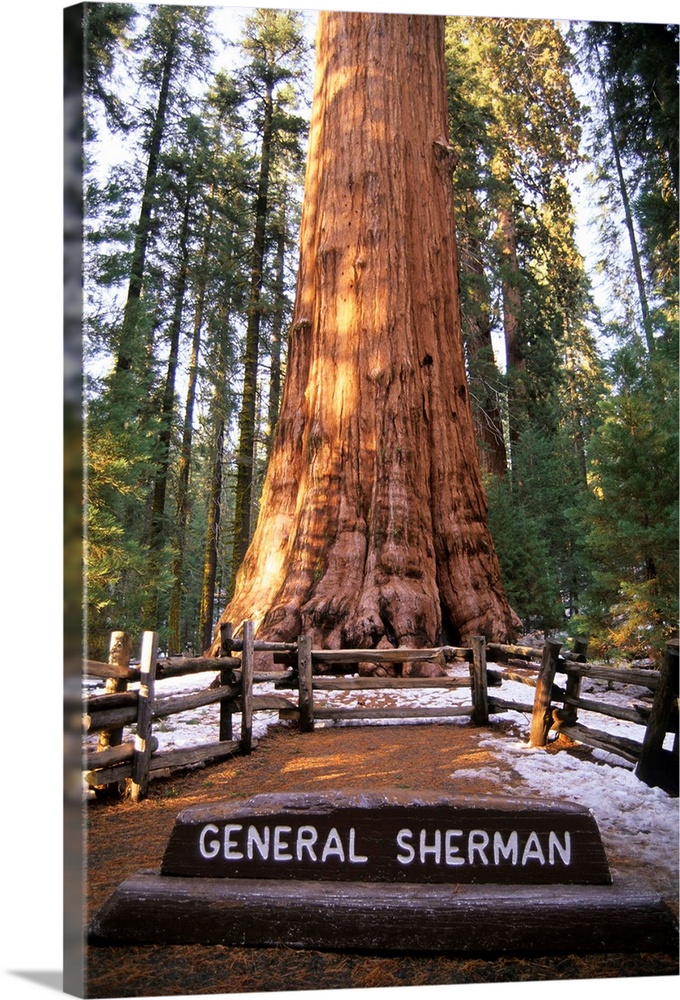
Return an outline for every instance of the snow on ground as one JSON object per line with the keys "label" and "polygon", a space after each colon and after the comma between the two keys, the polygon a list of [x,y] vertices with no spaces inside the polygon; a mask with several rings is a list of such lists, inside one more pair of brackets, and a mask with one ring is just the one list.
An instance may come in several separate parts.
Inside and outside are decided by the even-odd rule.
{"label": "snow on ground", "polygon": [[[489,748],[499,761],[499,769],[487,769],[484,776],[491,780],[497,778],[500,792],[507,786],[507,766],[542,798],[569,799],[593,811],[607,851],[661,869],[672,893],[678,878],[679,800],[636,779],[633,764],[618,756],[594,749],[587,759],[564,753],[552,754],[528,746],[530,714],[510,710],[490,718],[514,723],[520,736],[516,739],[487,731],[480,735],[479,746]],[[315,700],[330,707],[354,708],[369,704],[384,706],[397,704],[417,708],[470,704],[470,690],[466,688],[455,689],[364,690],[315,692]],[[214,742],[217,738],[219,705],[208,705],[153,724],[160,751]],[[590,727],[641,741],[645,730],[641,726],[579,710],[579,722]],[[649,693],[632,685],[614,692],[590,679],[583,684],[583,695],[628,707]],[[214,672],[158,681],[157,697],[206,689],[215,676]],[[501,687],[490,688],[490,695],[523,704],[533,703],[533,687],[504,679]],[[253,719],[253,742],[262,738],[270,726],[279,723],[277,712],[257,712]],[[465,716],[436,721],[432,724],[468,724]],[[256,685],[256,693],[272,693],[275,689],[271,682]],[[321,722],[315,725],[366,725],[364,721]],[[240,715],[233,715],[234,740],[240,737]],[[451,674],[467,675],[466,664],[452,668]],[[394,725],[396,720],[375,720],[371,725]],[[422,719],[398,720],[401,725]]]}
{"label": "snow on ground", "polygon": [[602,763],[594,750],[593,760],[585,760],[565,753],[549,754],[540,749],[532,749],[524,742],[484,736],[479,742],[509,764],[528,786],[543,798],[568,799],[590,809],[595,817],[605,846],[609,851],[627,858],[635,857],[645,864],[665,869],[669,877],[669,886],[675,885],[678,878],[678,800],[657,788],[651,788],[636,778],[628,763],[617,758],[618,763]]}

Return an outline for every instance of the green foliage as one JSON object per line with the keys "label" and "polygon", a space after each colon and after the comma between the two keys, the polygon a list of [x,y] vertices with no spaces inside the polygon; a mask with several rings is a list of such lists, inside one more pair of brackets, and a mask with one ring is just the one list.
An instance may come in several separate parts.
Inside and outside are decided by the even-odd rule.
{"label": "green foliage", "polygon": [[[110,80],[118,57],[125,47],[129,45],[130,34],[138,15],[138,10],[133,4],[121,3],[85,3],[83,7],[83,19],[85,54],[84,98],[86,103],[101,105],[108,125],[114,129],[127,130],[130,126],[124,101],[111,89]],[[89,113],[88,120],[90,138],[95,138],[96,132],[93,115]]]}
{"label": "green foliage", "polygon": [[[677,623],[678,421],[677,30],[668,26],[604,24],[579,27],[570,48],[552,20],[453,17],[447,20],[447,61],[451,140],[459,157],[453,180],[460,265],[462,316],[474,406],[502,440],[499,475],[487,479],[490,522],[509,599],[528,629],[576,628],[591,635],[591,648],[608,655],[641,656],[661,646]],[[255,427],[249,457],[259,485],[266,461],[269,383],[290,316],[296,253],[308,76],[302,16],[295,11],[255,10],[244,20],[238,68],[229,71],[210,62],[214,39],[211,8],[88,3],[86,12],[85,287],[86,446],[85,551],[90,655],[105,658],[109,631],[120,627],[138,635],[149,586],[158,589],[158,627],[164,642],[174,569],[181,585],[180,644],[200,645],[197,633],[212,490],[222,513],[215,586],[223,596],[228,587],[234,535],[236,463],[254,239],[262,202],[262,141],[267,113],[270,142],[258,312]],[[577,68],[589,74],[585,42],[597,44],[631,201],[654,334],[653,352],[646,350],[620,208],[620,183],[605,138],[603,107],[594,100],[588,124],[594,190],[591,203],[601,219],[601,273],[612,290],[606,328],[597,314],[576,242],[570,177],[584,151],[580,133],[585,122],[571,83]],[[153,582],[148,577],[153,483],[167,458],[167,489]],[[186,523],[180,527],[180,457],[186,412],[192,407]],[[516,321],[514,353],[498,362],[491,342],[507,335],[507,319]],[[595,337],[603,329],[616,343],[605,371]],[[196,401],[186,395],[190,354],[197,347]],[[178,329],[176,382],[168,383],[173,329]],[[105,138],[118,145],[115,162],[104,165]],[[157,121],[163,78],[168,84],[166,114]],[[156,139],[158,150],[150,183],[147,168]],[[126,295],[136,282],[135,302],[126,309]],[[162,384],[169,386],[161,421]]]}
{"label": "green foliage", "polygon": [[143,524],[130,518],[129,512],[143,505],[145,496],[145,481],[150,469],[149,440],[133,426],[128,425],[124,432],[114,432],[103,408],[95,403],[90,406],[86,422],[84,498],[84,563],[86,586],[86,624],[91,657],[106,659],[109,632],[118,628],[138,633],[141,603],[140,582],[144,579],[145,553],[141,544]]}
{"label": "green foliage", "polygon": [[[578,161],[581,111],[570,81],[571,55],[560,29],[551,21],[456,17],[447,21],[447,60],[451,133],[459,158],[454,181],[461,264],[461,299],[464,331],[467,341],[472,395],[480,409],[496,406],[492,385],[505,392],[511,439],[532,428],[555,431],[560,420],[553,401],[561,383],[565,330],[579,322],[587,306],[587,284],[575,240],[574,217],[567,177]],[[488,368],[492,331],[505,339],[505,380]],[[489,411],[485,419],[498,421]]]}
{"label": "green foliage", "polygon": [[616,596],[608,595],[607,603],[587,606],[572,622],[573,628],[581,634],[589,635],[589,651],[591,656],[607,660],[621,660],[627,662],[638,659],[651,659],[659,663],[669,639],[677,636],[677,599],[670,595],[661,593],[657,580],[645,581],[640,580],[634,583],[622,581]]}
{"label": "green foliage", "polygon": [[[617,279],[616,299],[628,304],[628,311],[612,309],[613,317],[624,325],[642,324],[650,353],[658,336],[677,336],[678,302],[678,25],[619,23],[593,23],[576,27],[573,32],[583,69],[590,74],[591,113],[589,142],[593,164],[592,174],[599,193],[599,232],[603,255],[602,268]],[[625,225],[621,225],[621,212],[625,213]],[[630,291],[637,291],[631,302]]]}
{"label": "green foliage", "polygon": [[[225,519],[233,505],[233,416],[239,401],[240,366],[250,275],[248,252],[253,239],[255,199],[260,158],[254,136],[257,126],[257,89],[245,72],[209,69],[214,37],[211,8],[160,6],[133,9],[137,31],[127,32],[126,5],[98,5],[90,24],[91,82],[86,103],[85,248],[86,489],[85,504],[87,620],[90,655],[105,656],[108,631],[122,627],[137,635],[142,627],[157,627],[162,646],[169,637],[170,594],[180,587],[181,613],[178,642],[196,645],[210,487],[216,461],[225,467],[221,504]],[[277,166],[273,176],[272,212],[289,233],[285,253],[294,249],[302,133],[307,126],[298,113],[304,48],[297,36],[288,65],[273,66],[277,91],[275,127]],[[271,316],[285,303],[290,279],[274,294],[274,239],[264,246],[261,343],[262,357],[268,359]],[[254,19],[286,45],[293,42],[301,18],[281,12],[258,12]],[[230,553],[229,531],[221,532],[217,586],[225,587],[223,568]],[[217,456],[212,446],[215,424],[225,420],[229,432]],[[190,354],[194,359],[196,382],[192,396],[188,393]],[[106,138],[118,152],[105,169]],[[122,111],[117,119],[108,108]]]}
{"label": "green foliage", "polygon": [[639,655],[644,642],[656,648],[677,629],[678,561],[678,432],[677,375],[675,369],[657,359],[650,366],[640,344],[620,347],[610,363],[613,391],[599,404],[600,424],[591,441],[589,460],[590,501],[584,516],[587,549],[594,573],[588,596],[587,614],[597,626],[597,634],[604,645],[628,655]]}
{"label": "green foliage", "polygon": [[[603,324],[592,304],[583,262],[577,250],[569,178],[581,155],[580,126],[585,121],[572,89],[573,58],[563,37],[552,22],[451,17],[446,28],[452,139],[460,156],[454,179],[461,265],[461,300],[473,399],[488,423],[504,392],[509,471],[487,482],[492,529],[509,598],[527,627],[557,628],[567,617],[593,632],[593,643],[633,655],[664,640],[677,617],[677,321],[678,317],[677,162],[677,30],[663,25],[596,24],[575,26],[571,38],[581,71],[589,78],[596,99],[587,124],[595,187],[592,198],[602,234],[600,276],[611,289],[608,333],[618,342],[606,372],[592,334]],[[622,207],[624,194],[630,198],[654,340],[640,324],[641,310]],[[507,373],[495,373],[490,351],[492,332],[506,336]],[[622,178],[612,149],[624,163]]]}
{"label": "green foliage", "polygon": [[587,491],[580,469],[578,451],[565,433],[550,434],[539,431],[524,431],[513,449],[513,471],[502,479],[494,478],[486,483],[489,502],[489,520],[501,567],[503,582],[511,604],[528,630],[561,628],[579,607],[583,592],[589,579],[588,567],[581,539],[581,512],[587,502]]}
{"label": "green foliage", "polygon": [[509,602],[522,621],[525,630],[544,629],[548,630],[560,626],[563,620],[556,580],[550,576],[550,551],[546,539],[537,532],[537,526],[523,503],[524,491],[516,487],[511,479],[494,478],[486,484],[489,503],[489,524],[499,559],[503,584]]}

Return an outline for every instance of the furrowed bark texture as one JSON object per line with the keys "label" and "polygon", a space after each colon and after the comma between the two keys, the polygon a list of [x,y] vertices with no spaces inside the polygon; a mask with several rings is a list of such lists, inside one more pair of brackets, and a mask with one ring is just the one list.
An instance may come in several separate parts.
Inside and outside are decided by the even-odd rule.
{"label": "furrowed bark texture", "polygon": [[333,12],[320,14],[314,99],[302,224],[300,266],[282,407],[262,498],[259,522],[222,621],[255,620],[257,637],[290,641],[305,632],[321,647],[425,646],[479,635],[507,639],[518,623],[504,596],[487,518],[468,396],[461,340],[444,66],[443,17]]}

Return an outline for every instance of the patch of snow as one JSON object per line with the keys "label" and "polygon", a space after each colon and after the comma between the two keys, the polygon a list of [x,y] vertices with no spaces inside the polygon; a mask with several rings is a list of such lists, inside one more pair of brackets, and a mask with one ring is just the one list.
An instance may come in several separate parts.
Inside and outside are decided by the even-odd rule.
{"label": "patch of snow", "polygon": [[531,788],[544,799],[570,800],[590,809],[596,820],[606,847],[626,857],[635,856],[645,863],[665,868],[673,881],[678,879],[678,849],[679,827],[678,800],[658,788],[651,788],[636,778],[633,772],[625,767],[575,757],[567,753],[550,754],[539,748],[532,748],[519,741],[490,737],[480,742],[512,767]]}

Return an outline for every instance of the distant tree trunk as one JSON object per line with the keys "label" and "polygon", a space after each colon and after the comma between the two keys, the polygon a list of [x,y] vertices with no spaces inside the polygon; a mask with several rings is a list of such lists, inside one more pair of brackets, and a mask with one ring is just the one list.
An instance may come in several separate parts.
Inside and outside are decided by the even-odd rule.
{"label": "distant tree trunk", "polygon": [[173,583],[170,595],[168,619],[169,633],[169,650],[181,651],[181,620],[186,534],[190,511],[190,493],[189,489],[193,432],[193,421],[206,289],[205,268],[211,223],[211,212],[208,217],[201,259],[200,275],[194,317],[191,358],[190,360],[181,448],[178,466],[178,479],[175,536],[175,548],[172,565]]}
{"label": "distant tree trunk", "polygon": [[239,424],[239,442],[236,456],[237,476],[234,513],[234,539],[230,593],[234,589],[236,575],[251,538],[251,511],[254,473],[253,452],[254,454],[261,309],[260,300],[263,282],[271,163],[274,131],[273,83],[270,79],[266,85],[260,166],[255,211],[255,230],[251,256],[251,274],[244,359],[244,383]]}
{"label": "distant tree trunk", "polygon": [[570,344],[571,336],[569,330],[565,336],[566,346],[563,366],[566,380],[566,391],[568,403],[570,433],[583,487],[587,489],[588,485],[586,437],[584,430],[584,422],[583,407],[578,390],[574,348]]}
{"label": "distant tree trunk", "polygon": [[160,427],[157,445],[157,463],[153,488],[149,540],[148,574],[146,583],[147,597],[144,603],[145,627],[156,630],[158,626],[159,586],[159,576],[161,568],[161,554],[167,538],[167,530],[165,520],[165,506],[167,490],[173,422],[175,414],[175,384],[179,353],[179,343],[187,281],[188,249],[187,245],[189,224],[190,194],[187,189],[183,210],[182,227],[179,240],[181,260],[175,288],[174,307],[170,330],[170,347],[160,415]]}
{"label": "distant tree trunk", "polygon": [[510,206],[502,205],[498,213],[498,235],[502,264],[502,283],[503,325],[506,353],[506,366],[509,394],[508,402],[510,449],[512,455],[512,443],[517,441],[519,434],[519,419],[524,409],[525,389],[523,379],[526,366],[521,334],[521,321],[522,299],[519,283],[520,274],[517,256],[517,241],[514,217]]}
{"label": "distant tree trunk", "polygon": [[[227,381],[230,370],[228,347],[233,288],[228,279],[219,308],[219,320],[212,321],[219,327],[213,331],[214,343],[211,365],[216,375],[206,424],[213,429],[212,450],[209,458],[211,473],[207,502],[206,525],[198,631],[200,648],[205,648],[210,644],[212,636],[219,555],[223,518],[222,513],[225,433],[231,414]],[[233,249],[231,238],[227,238],[225,260],[232,260]],[[221,585],[228,585],[228,578]]]}
{"label": "distant tree trunk", "polygon": [[158,102],[148,142],[148,161],[139,219],[136,227],[131,268],[121,334],[115,365],[116,372],[127,371],[139,362],[141,347],[138,329],[139,305],[141,297],[145,272],[146,258],[151,233],[153,205],[161,146],[166,124],[170,84],[176,55],[177,33],[176,27],[171,33],[163,62]]}
{"label": "distant tree trunk", "polygon": [[638,246],[628,188],[623,168],[620,149],[599,49],[595,44],[595,51],[599,73],[599,80],[613,155],[616,168],[619,192],[624,212],[626,230],[628,235],[642,321],[648,353],[652,354],[654,350],[654,336]]}
{"label": "distant tree trunk", "polygon": [[467,225],[462,240],[460,267],[462,272],[468,276],[467,305],[463,319],[465,340],[468,348],[472,411],[482,471],[502,478],[507,473],[507,456],[500,399],[501,376],[496,363],[491,334],[489,287],[485,277],[480,244]]}
{"label": "distant tree trunk", "polygon": [[225,423],[222,418],[217,424],[214,445],[211,482],[207,510],[206,543],[205,543],[198,631],[201,648],[207,647],[212,640],[216,576],[217,569],[221,516],[221,507],[224,437]]}
{"label": "distant tree trunk", "polygon": [[273,288],[274,303],[270,344],[270,370],[268,412],[267,453],[270,454],[279,412],[281,389],[281,364],[284,304],[284,275],[286,232],[285,213],[282,208],[280,220],[277,225],[274,267],[275,272]]}
{"label": "distant tree trunk", "polygon": [[319,15],[315,90],[301,234],[301,258],[281,411],[262,498],[259,522],[222,620],[254,619],[258,636],[290,640],[309,632],[314,643],[330,647],[418,646],[470,639],[476,633],[507,640],[519,624],[503,593],[498,563],[489,530],[466,379],[461,335],[447,114],[443,17],[332,12]]}

